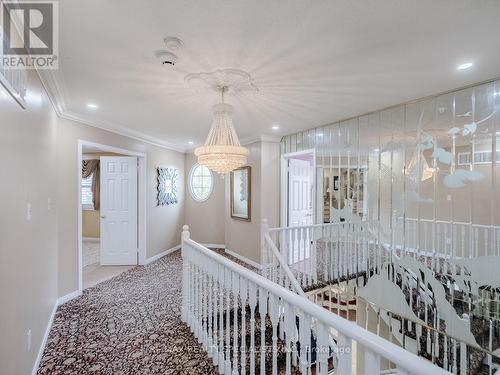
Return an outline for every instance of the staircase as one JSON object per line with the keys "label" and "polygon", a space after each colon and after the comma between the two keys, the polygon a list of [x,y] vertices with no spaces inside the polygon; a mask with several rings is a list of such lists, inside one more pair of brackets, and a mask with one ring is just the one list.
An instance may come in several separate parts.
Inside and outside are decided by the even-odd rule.
{"label": "staircase", "polygon": [[[500,366],[500,335],[499,302],[500,290],[488,284],[491,279],[478,274],[478,270],[489,268],[483,264],[478,265],[473,262],[499,262],[497,257],[469,260],[453,256],[453,249],[448,246],[441,252],[436,251],[436,246],[450,241],[439,241],[434,234],[440,233],[452,236],[454,248],[463,250],[464,242],[478,237],[477,232],[484,229],[471,226],[467,237],[463,223],[424,225],[423,247],[419,248],[419,242],[414,239],[392,238],[383,242],[379,224],[358,220],[354,222],[344,222],[284,228],[269,228],[264,223],[262,236],[265,240],[262,251],[263,274],[271,280],[299,293],[305,291],[308,298],[322,307],[371,331],[455,374],[494,374]],[[488,228],[489,232],[483,232],[483,246],[498,232],[497,228]],[[474,253],[479,254],[478,245],[473,245]],[[374,315],[376,323],[370,325]],[[421,231],[410,221],[416,231]],[[435,240],[428,242],[427,237],[431,237]],[[433,251],[426,247],[433,245]],[[482,254],[492,251],[485,249]],[[411,247],[411,240],[416,247]]]}
{"label": "staircase", "polygon": [[[247,269],[208,249],[190,239],[189,228],[184,226],[182,236],[183,275],[182,318],[197,338],[221,374],[293,374],[363,374],[372,375],[386,373],[438,375],[448,372],[361,327],[354,322],[349,321],[308,300],[289,266],[280,259],[280,252],[274,253],[273,242],[265,241],[270,247],[269,260],[278,256],[275,268],[266,267],[264,271],[273,281]],[[307,275],[303,275],[306,283],[313,283]]]}

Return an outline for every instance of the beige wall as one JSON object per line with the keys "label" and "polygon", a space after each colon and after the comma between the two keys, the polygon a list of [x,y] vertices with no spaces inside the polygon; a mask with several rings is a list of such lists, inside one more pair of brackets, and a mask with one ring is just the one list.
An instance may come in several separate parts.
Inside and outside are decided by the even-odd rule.
{"label": "beige wall", "polygon": [[[4,90],[0,84],[0,157],[2,168],[2,182],[0,186],[0,192],[3,199],[0,221],[0,373],[12,375],[23,375],[31,373],[50,316],[57,297],[57,207],[58,201],[56,193],[55,166],[55,158],[57,127],[56,116],[37,76],[33,71],[29,71],[27,109],[23,110]],[[27,202],[32,206],[32,220],[27,220]],[[31,348],[28,349],[28,330],[31,330]]]}
{"label": "beige wall", "polygon": [[226,214],[225,227],[225,240],[226,248],[251,260],[260,263],[260,242],[262,219],[267,219],[270,225],[274,226],[278,225],[279,217],[280,152],[280,148],[279,143],[265,142],[257,142],[246,146],[250,151],[248,163],[252,168],[251,184],[252,192],[251,204],[252,214],[251,222],[247,222],[230,218],[230,191],[229,178],[226,178],[225,197]]}
{"label": "beige wall", "polygon": [[269,227],[278,227],[280,223],[280,190],[281,178],[280,174],[281,168],[281,164],[280,147],[279,143],[273,142],[261,142],[261,149],[261,204],[262,210],[261,215],[262,219],[267,219]]}
{"label": "beige wall", "polygon": [[230,179],[226,176],[225,191],[225,242],[226,248],[245,257],[256,262],[260,263],[260,239],[261,217],[261,208],[260,204],[261,194],[261,142],[246,145],[250,152],[247,165],[251,166],[251,222],[234,219],[230,217]]}
{"label": "beige wall", "polygon": [[224,199],[225,178],[213,172],[214,182],[214,187],[211,196],[204,202],[196,202],[191,196],[189,192],[188,181],[189,173],[193,165],[197,163],[196,158],[193,154],[185,154],[185,173],[186,177],[185,188],[185,223],[190,226],[190,230],[191,238],[199,243],[210,244],[225,244],[225,203]]}
{"label": "beige wall", "polygon": [[82,210],[82,237],[87,238],[100,238],[100,210]]}
{"label": "beige wall", "polygon": [[[260,261],[260,227],[263,214],[271,220],[277,219],[278,196],[273,177],[279,181],[279,164],[273,164],[276,153],[275,146],[258,143],[249,146],[251,153],[249,163],[252,167],[252,223],[232,220],[229,216],[229,180],[215,176],[214,192],[208,202],[196,203],[186,193],[186,173],[194,162],[194,157],[155,146],[99,129],[57,117],[35,73],[29,72],[28,108],[24,111],[6,94],[0,92],[0,155],[3,162],[3,182],[0,186],[2,196],[8,197],[2,205],[0,267],[0,361],[3,374],[26,374],[31,372],[53,308],[57,298],[78,290],[77,242],[78,208],[78,186],[77,177],[79,170],[77,148],[79,139],[144,153],[147,157],[147,258],[180,244],[180,230],[184,223],[191,224],[193,239],[205,243],[225,243],[228,248],[254,261]],[[156,206],[156,169],[159,165],[179,168],[179,204],[160,207]],[[32,208],[32,217],[29,222],[26,217],[28,201]],[[31,347],[28,351],[27,330],[31,330]]]}
{"label": "beige wall", "polygon": [[186,184],[185,221],[190,226],[191,238],[200,243],[217,244],[224,244],[226,248],[255,262],[260,263],[260,240],[262,219],[267,219],[270,226],[278,226],[279,220],[280,166],[280,144],[273,142],[256,142],[245,146],[250,150],[250,154],[247,165],[251,165],[251,187],[252,191],[251,204],[251,222],[234,219],[230,217],[230,179],[228,175],[223,178],[214,173],[214,189],[210,198],[205,202],[196,202],[191,198],[188,188],[188,175],[191,168],[196,162],[194,154],[186,154],[185,160]]}
{"label": "beige wall", "polygon": [[[59,208],[59,257],[58,261],[59,283],[59,297],[78,289],[77,248],[77,199],[78,185],[76,176],[78,172],[77,145],[79,139],[147,154],[147,258],[151,257],[180,243],[180,233],[184,220],[184,154],[155,146],[113,133],[64,119],[60,119],[58,124],[57,147],[58,195],[59,201],[64,202]],[[179,171],[179,203],[175,205],[161,206],[156,206],[156,167],[176,167]]]}
{"label": "beige wall", "polygon": [[[0,155],[3,162],[2,196],[7,197],[2,205],[0,267],[0,354],[1,372],[8,374],[26,374],[31,372],[51,313],[57,298],[78,290],[77,252],[78,194],[77,176],[79,171],[77,149],[79,139],[145,153],[147,158],[147,258],[180,244],[180,232],[184,219],[184,154],[155,146],[99,129],[57,117],[35,72],[29,72],[28,108],[24,110],[1,89],[0,96]],[[159,165],[179,168],[179,204],[159,207],[156,204],[156,169]],[[32,207],[32,220],[27,220],[27,203]],[[28,330],[31,330],[31,347],[28,351]]]}

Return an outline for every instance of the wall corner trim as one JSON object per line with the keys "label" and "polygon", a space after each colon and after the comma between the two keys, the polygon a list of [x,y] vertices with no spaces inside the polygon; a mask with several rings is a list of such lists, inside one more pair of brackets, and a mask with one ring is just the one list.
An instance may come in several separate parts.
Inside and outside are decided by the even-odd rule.
{"label": "wall corner trim", "polygon": [[174,252],[175,251],[180,249],[181,248],[181,244],[179,244],[169,249],[164,251],[156,255],[145,260],[146,261],[142,264],[144,265],[147,265],[165,256]]}
{"label": "wall corner trim", "polygon": [[225,253],[234,257],[241,261],[250,265],[258,269],[258,270],[262,270],[262,265],[254,261],[227,248],[225,248]]}

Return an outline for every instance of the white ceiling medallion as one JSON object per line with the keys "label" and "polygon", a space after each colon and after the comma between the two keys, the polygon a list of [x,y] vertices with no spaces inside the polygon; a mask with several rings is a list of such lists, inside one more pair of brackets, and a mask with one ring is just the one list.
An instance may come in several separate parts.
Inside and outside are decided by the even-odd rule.
{"label": "white ceiling medallion", "polygon": [[241,146],[233,124],[232,117],[233,108],[231,105],[224,103],[224,97],[226,92],[230,91],[228,86],[215,87],[221,94],[221,103],[214,106],[214,116],[210,130],[205,142],[204,146],[196,148],[194,152],[198,159],[198,163],[220,174],[225,174],[246,164],[249,153],[248,149]]}
{"label": "white ceiling medallion", "polygon": [[259,89],[258,89],[249,73],[239,69],[229,68],[208,72],[192,73],[185,76],[185,82],[197,93],[220,91],[221,87],[226,87],[228,94],[239,97],[258,93]]}

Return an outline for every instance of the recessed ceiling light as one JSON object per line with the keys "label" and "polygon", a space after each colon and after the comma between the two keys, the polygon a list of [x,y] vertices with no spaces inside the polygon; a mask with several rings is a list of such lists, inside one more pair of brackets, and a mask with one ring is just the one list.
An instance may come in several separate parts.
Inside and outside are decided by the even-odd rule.
{"label": "recessed ceiling light", "polygon": [[188,141],[188,142],[189,145],[193,145],[195,143],[192,141]]}
{"label": "recessed ceiling light", "polygon": [[88,103],[87,106],[88,108],[93,109],[97,109],[98,107],[96,104],[92,103]]}
{"label": "recessed ceiling light", "polygon": [[272,130],[279,130],[280,128],[280,126],[278,125],[273,125],[272,128]]}
{"label": "recessed ceiling light", "polygon": [[470,68],[474,65],[473,64],[472,62],[467,62],[462,64],[457,67],[458,70],[465,70]]}

